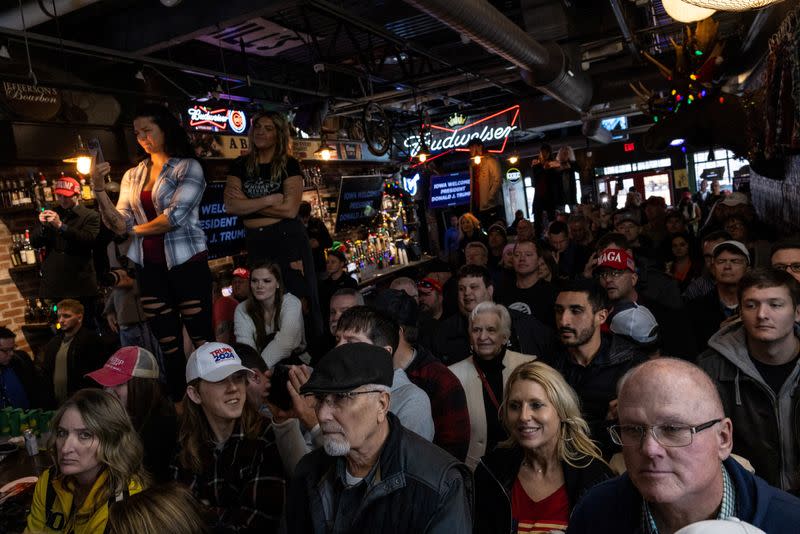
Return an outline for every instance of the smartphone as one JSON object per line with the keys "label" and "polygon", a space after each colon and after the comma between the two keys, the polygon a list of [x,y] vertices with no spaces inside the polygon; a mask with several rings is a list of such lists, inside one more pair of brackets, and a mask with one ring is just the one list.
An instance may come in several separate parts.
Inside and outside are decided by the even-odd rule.
{"label": "smartphone", "polygon": [[273,367],[273,373],[270,380],[271,385],[268,397],[269,402],[281,409],[287,411],[292,409],[292,399],[289,393],[286,385],[289,380],[289,366],[280,364]]}
{"label": "smartphone", "polygon": [[87,147],[89,151],[93,156],[93,166],[99,163],[105,162],[101,144],[99,138],[92,138],[87,141]]}

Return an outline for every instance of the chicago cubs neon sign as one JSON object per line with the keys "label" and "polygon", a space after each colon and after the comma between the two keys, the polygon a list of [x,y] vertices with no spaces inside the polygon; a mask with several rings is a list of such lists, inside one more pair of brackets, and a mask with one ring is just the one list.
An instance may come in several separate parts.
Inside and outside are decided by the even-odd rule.
{"label": "chicago cubs neon sign", "polygon": [[[489,153],[502,153],[506,146],[510,134],[518,128],[517,121],[521,106],[516,105],[456,128],[436,125],[426,125],[425,141],[431,152],[437,157],[452,151],[466,151],[468,143],[473,139],[480,139],[485,145],[500,144],[499,148],[489,149]],[[412,158],[420,152],[420,135],[414,135],[406,138],[403,143]],[[428,162],[434,158],[428,158]]]}
{"label": "chicago cubs neon sign", "polygon": [[211,109],[207,107],[198,105],[186,110],[189,117],[189,126],[197,130],[208,130],[216,132],[225,132],[229,130],[233,133],[240,134],[244,132],[247,128],[247,119],[245,113],[239,110],[223,108],[215,109]]}

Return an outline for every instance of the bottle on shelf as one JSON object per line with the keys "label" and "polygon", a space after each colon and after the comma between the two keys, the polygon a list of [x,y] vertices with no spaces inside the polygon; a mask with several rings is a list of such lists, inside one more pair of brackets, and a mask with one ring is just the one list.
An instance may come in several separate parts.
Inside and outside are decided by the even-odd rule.
{"label": "bottle on shelf", "polygon": [[94,195],[92,189],[83,177],[80,178],[81,194],[81,198],[85,201],[89,201],[94,199]]}
{"label": "bottle on shelf", "polygon": [[40,208],[41,207],[46,207],[55,201],[52,187],[48,183],[44,174],[40,172],[38,176],[38,183],[35,187],[35,197]]}
{"label": "bottle on shelf", "polygon": [[27,182],[24,178],[20,180],[20,202],[19,202],[21,206],[29,206],[33,204],[31,196],[31,191]]}
{"label": "bottle on shelf", "polygon": [[36,252],[35,251],[31,244],[29,231],[27,228],[25,231],[23,244],[22,251],[25,257],[25,264],[35,265],[37,262]]}
{"label": "bottle on shelf", "polygon": [[26,305],[24,313],[24,320],[26,324],[29,324],[35,322],[35,315],[33,299],[26,299]]}
{"label": "bottle on shelf", "polygon": [[10,183],[11,191],[10,198],[11,202],[11,206],[20,206],[20,190],[19,185],[17,181],[13,181]]}
{"label": "bottle on shelf", "polygon": [[0,207],[5,208],[9,207],[10,203],[7,196],[8,188],[8,183],[4,178],[0,183]]}
{"label": "bottle on shelf", "polygon": [[20,252],[20,248],[18,236],[15,233],[12,237],[12,244],[10,248],[10,254],[11,258],[12,266],[16,267],[22,265],[22,260]]}

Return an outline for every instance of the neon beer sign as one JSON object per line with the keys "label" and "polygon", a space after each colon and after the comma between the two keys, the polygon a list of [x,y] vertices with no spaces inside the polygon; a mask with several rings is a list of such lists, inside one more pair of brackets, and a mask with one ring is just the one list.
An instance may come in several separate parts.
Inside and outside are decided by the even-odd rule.
{"label": "neon beer sign", "polygon": [[235,134],[241,134],[247,129],[247,119],[245,113],[239,110],[223,108],[215,109],[197,105],[186,110],[189,117],[189,126],[197,130],[204,130],[216,132],[231,132]]}
{"label": "neon beer sign", "polygon": [[[468,143],[473,139],[480,139],[485,145],[500,144],[499,148],[489,149],[489,153],[502,153],[506,146],[510,134],[518,128],[517,121],[519,116],[520,106],[516,105],[474,121],[453,127],[434,125],[425,125],[425,141],[431,152],[437,157],[451,151],[466,151]],[[418,154],[420,149],[420,135],[408,136],[404,141],[404,145],[412,158]],[[447,123],[456,126],[458,121],[451,120]]]}

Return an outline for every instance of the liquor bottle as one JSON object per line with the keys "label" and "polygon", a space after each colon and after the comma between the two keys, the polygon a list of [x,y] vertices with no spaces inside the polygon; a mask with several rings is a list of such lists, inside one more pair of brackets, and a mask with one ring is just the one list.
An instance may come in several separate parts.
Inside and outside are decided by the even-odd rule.
{"label": "liquor bottle", "polygon": [[37,262],[36,253],[34,249],[31,244],[30,239],[29,231],[27,228],[25,231],[23,245],[23,253],[25,257],[25,263],[32,265],[35,265]]}
{"label": "liquor bottle", "polygon": [[49,315],[48,310],[46,310],[40,298],[36,298],[35,302],[34,315],[34,322],[48,322]]}
{"label": "liquor bottle", "polygon": [[35,188],[35,197],[40,208],[41,207],[48,207],[48,205],[54,201],[53,191],[51,186],[48,183],[44,174],[40,172],[38,176],[38,183]]}
{"label": "liquor bottle", "polygon": [[11,181],[10,185],[11,189],[11,205],[16,206],[20,205],[20,193],[18,183],[17,181]]}
{"label": "liquor bottle", "polygon": [[20,206],[29,206],[33,204],[31,196],[29,185],[24,178],[20,182]]}
{"label": "liquor bottle", "polygon": [[26,299],[26,305],[24,313],[24,319],[26,324],[29,324],[35,322],[35,314],[33,302],[33,299]]}
{"label": "liquor bottle", "polygon": [[9,207],[9,203],[7,201],[7,182],[3,179],[0,183],[0,207],[4,208]]}
{"label": "liquor bottle", "polygon": [[82,177],[80,178],[81,192],[81,198],[85,201],[89,201],[94,198],[92,188],[87,184],[85,179]]}
{"label": "liquor bottle", "polygon": [[18,240],[16,235],[12,235],[12,244],[10,248],[10,255],[13,268],[14,267],[20,266],[22,262],[19,252]]}

